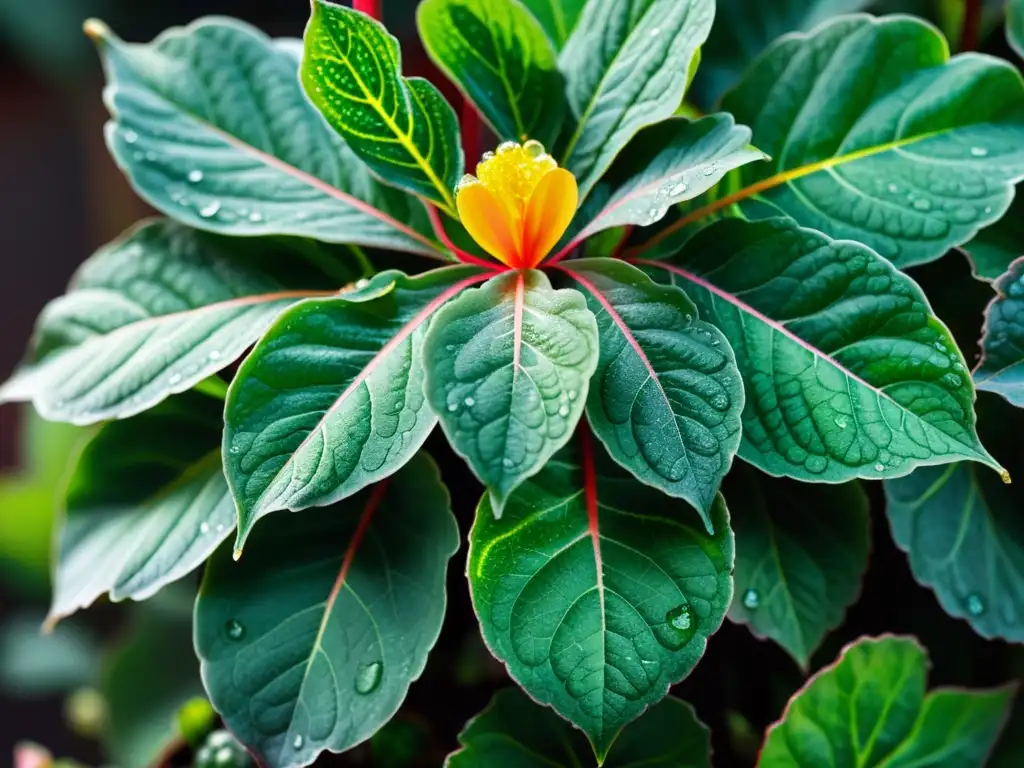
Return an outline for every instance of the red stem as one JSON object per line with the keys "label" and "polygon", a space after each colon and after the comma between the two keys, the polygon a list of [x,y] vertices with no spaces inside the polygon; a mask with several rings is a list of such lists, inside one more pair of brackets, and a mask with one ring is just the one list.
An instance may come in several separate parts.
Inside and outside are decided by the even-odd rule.
{"label": "red stem", "polygon": [[634,229],[634,225],[630,224],[624,227],[624,231],[621,239],[617,244],[610,257],[614,259],[621,259],[624,251],[631,235]]}
{"label": "red stem", "polygon": [[380,21],[382,18],[382,0],[353,0],[352,6],[354,10],[361,12],[374,19]]}
{"label": "red stem", "polygon": [[504,271],[508,268],[503,265],[481,259],[457,247],[446,233],[439,211],[435,206],[427,204],[426,206],[429,218],[434,232],[443,245],[451,251],[460,262],[477,266],[494,271]]}
{"label": "red stem", "polygon": [[981,0],[967,0],[964,14],[962,31],[960,45],[961,52],[972,51],[977,49],[979,42],[983,1]]}
{"label": "red stem", "polygon": [[480,158],[481,124],[479,115],[473,103],[467,98],[463,97],[460,120],[462,129],[462,142],[466,160],[467,170]]}

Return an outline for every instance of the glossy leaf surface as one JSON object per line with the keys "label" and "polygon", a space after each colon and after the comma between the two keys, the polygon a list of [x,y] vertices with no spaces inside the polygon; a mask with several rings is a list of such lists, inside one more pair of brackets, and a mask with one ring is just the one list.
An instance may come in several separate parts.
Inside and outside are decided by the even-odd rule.
{"label": "glossy leaf surface", "polygon": [[997,295],[986,309],[981,341],[982,356],[974,373],[975,384],[979,389],[999,394],[1018,407],[1024,407],[1024,259],[1019,259],[1010,265],[1009,270],[996,280],[993,287]]}
{"label": "glossy leaf surface", "polygon": [[556,48],[560,50],[568,39],[575,27],[586,3],[586,0],[519,0],[530,11],[539,22]]}
{"label": "glossy leaf surface", "polygon": [[1012,263],[1024,254],[1024,196],[1018,189],[1008,211],[1000,220],[978,232],[976,236],[963,247],[972,265],[975,278],[993,283],[1009,270]]}

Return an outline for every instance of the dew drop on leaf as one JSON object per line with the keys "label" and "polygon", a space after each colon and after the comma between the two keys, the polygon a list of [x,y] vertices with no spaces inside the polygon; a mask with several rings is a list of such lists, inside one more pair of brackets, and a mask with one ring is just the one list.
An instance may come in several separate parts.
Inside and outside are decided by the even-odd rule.
{"label": "dew drop on leaf", "polygon": [[238,620],[233,619],[226,622],[225,629],[228,638],[233,641],[238,641],[242,640],[245,634],[245,628]]}
{"label": "dew drop on leaf", "polygon": [[713,175],[717,171],[717,167],[714,162],[705,168],[703,172],[704,176],[709,177]]}
{"label": "dew drop on leaf", "polygon": [[874,466],[875,471],[878,472],[884,472],[885,468],[885,466],[884,465],[880,463],[876,463]]}
{"label": "dew drop on leaf", "polygon": [[742,598],[744,607],[750,610],[754,610],[758,608],[760,603],[760,597],[757,591],[751,588],[746,590]]}
{"label": "dew drop on leaf", "polygon": [[895,184],[888,184],[888,189],[890,193],[897,193],[898,191],[898,186]]}
{"label": "dew drop on leaf", "polygon": [[926,212],[930,210],[932,206],[931,202],[924,198],[920,198],[914,201],[913,206],[918,211]]}
{"label": "dew drop on leaf", "polygon": [[302,748],[304,743],[304,739],[301,734],[297,734],[294,738],[292,745],[294,749],[298,750]]}
{"label": "dew drop on leaf", "polygon": [[471,407],[475,405],[475,400],[474,398],[470,396],[465,398],[464,403],[467,407]]}
{"label": "dew drop on leaf", "polygon": [[561,405],[558,411],[559,416],[563,417],[567,417],[569,414],[569,407],[566,405]]}
{"label": "dew drop on leaf", "polygon": [[983,147],[972,147],[970,151],[972,156],[977,157],[986,157],[988,154],[988,150]]}
{"label": "dew drop on leaf", "polygon": [[357,693],[364,695],[368,694],[377,688],[382,678],[383,666],[381,662],[375,661],[360,667],[355,680],[355,689]]}
{"label": "dew drop on leaf", "polygon": [[834,418],[834,422],[837,427],[841,429],[846,429],[848,425],[848,418],[844,415],[840,414]]}
{"label": "dew drop on leaf", "polygon": [[263,215],[257,211],[252,211],[248,216],[248,220],[253,223],[258,223],[263,221]]}
{"label": "dew drop on leaf", "polygon": [[669,195],[674,197],[681,195],[686,192],[688,186],[684,183],[680,182],[669,189]]}
{"label": "dew drop on leaf", "polygon": [[696,631],[696,620],[691,607],[684,603],[666,613],[666,624],[673,634],[674,646],[679,649],[692,638]]}
{"label": "dew drop on leaf", "polygon": [[207,534],[210,529],[209,523],[207,521],[203,521],[200,526],[200,534]]}
{"label": "dew drop on leaf", "polygon": [[194,183],[198,183],[202,181],[204,177],[203,171],[196,169],[189,172],[187,176],[189,182]]}
{"label": "dew drop on leaf", "polygon": [[220,201],[214,200],[199,210],[199,215],[204,218],[211,218],[217,214],[221,210],[221,205]]}
{"label": "dew drop on leaf", "polygon": [[513,460],[509,457],[505,457],[502,461],[503,467],[507,468],[512,468],[514,464]]}
{"label": "dew drop on leaf", "polygon": [[730,404],[730,401],[727,395],[720,393],[713,396],[710,401],[712,407],[720,411],[724,411],[728,409]]}
{"label": "dew drop on leaf", "polygon": [[568,398],[571,402],[575,400],[577,396],[577,392],[574,390],[568,390],[567,394]]}
{"label": "dew drop on leaf", "polygon": [[129,144],[134,144],[138,139],[138,134],[132,130],[128,129],[123,132],[123,137],[125,142]]}
{"label": "dew drop on leaf", "polygon": [[454,402],[449,402],[447,406],[448,411],[453,413],[458,410],[458,403]]}
{"label": "dew drop on leaf", "polygon": [[966,606],[970,615],[976,617],[981,616],[985,610],[985,606],[980,596],[973,593],[966,598]]}
{"label": "dew drop on leaf", "polygon": [[943,382],[950,387],[955,389],[961,387],[963,383],[961,377],[956,374],[948,373],[942,377]]}

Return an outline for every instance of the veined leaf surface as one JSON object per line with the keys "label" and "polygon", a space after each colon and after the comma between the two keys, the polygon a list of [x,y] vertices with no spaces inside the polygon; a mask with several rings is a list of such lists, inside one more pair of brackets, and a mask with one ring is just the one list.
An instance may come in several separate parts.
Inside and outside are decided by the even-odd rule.
{"label": "veined leaf surface", "polygon": [[981,342],[982,356],[974,373],[974,382],[979,389],[999,394],[1018,407],[1024,407],[1024,259],[1018,259],[1010,265],[1009,270],[995,281],[993,287],[997,294],[986,310]]}
{"label": "veined leaf surface", "polygon": [[973,267],[974,276],[978,279],[989,282],[994,282],[1008,271],[1013,263],[1024,254],[1024,194],[1018,189],[1010,206],[1006,213],[1000,220],[978,232],[974,238],[962,247]]}

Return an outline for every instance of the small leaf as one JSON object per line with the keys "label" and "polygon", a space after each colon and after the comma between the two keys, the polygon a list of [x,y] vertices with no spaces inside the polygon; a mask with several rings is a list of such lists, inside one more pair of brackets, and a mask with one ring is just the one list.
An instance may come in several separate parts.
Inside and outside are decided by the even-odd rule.
{"label": "small leaf", "polygon": [[688,82],[688,69],[696,51],[708,36],[714,15],[714,0],[610,0],[587,3],[580,19],[560,55],[559,64],[566,78],[568,101],[578,124],[570,139],[562,164],[578,178],[582,202],[619,152],[639,129],[670,117],[680,105]]}
{"label": "small leaf", "polygon": [[464,293],[439,312],[426,338],[424,353],[427,368],[426,393],[453,448],[468,461],[475,474],[488,487],[494,511],[499,516],[510,493],[525,480],[539,471],[554,453],[568,442],[583,410],[590,380],[598,360],[597,324],[582,295],[573,289],[553,290],[545,273],[530,270],[508,272]]}
{"label": "small leaf", "polygon": [[868,563],[870,524],[868,498],[857,481],[839,485],[797,483],[791,480],[772,478],[741,465],[733,469],[723,490],[733,507],[732,525],[736,538],[735,594],[728,618],[749,627],[756,636],[772,639],[784,648],[806,670],[812,655],[827,633],[841,623],[847,607],[855,601]]}
{"label": "small leaf", "polygon": [[121,42],[105,25],[92,19],[85,30],[99,45],[109,82],[104,98],[113,116],[105,135],[112,155],[142,197],[165,214],[193,226],[229,235],[291,234],[335,242],[353,243],[438,256],[439,246],[426,234],[431,230],[422,206],[375,181],[361,162],[331,130],[303,94],[297,76],[299,65],[292,41],[272,41],[244,22],[208,17],[183,28],[172,28],[147,45]]}
{"label": "small leaf", "polygon": [[587,417],[613,459],[641,480],[695,506],[710,526],[708,514],[741,440],[741,417],[744,399],[742,380],[727,340],[716,327],[698,320],[696,307],[679,288],[655,284],[647,275],[624,262],[607,259],[579,259],[560,267],[580,285],[598,324],[600,358],[587,403]]}
{"label": "small leaf", "polygon": [[229,547],[221,548],[210,561],[196,606],[195,638],[207,692],[228,728],[269,768],[310,765],[323,751],[342,752],[369,738],[397,711],[411,682],[422,674],[428,653],[438,637],[445,608],[446,565],[460,544],[457,527],[436,467],[421,453],[395,476],[329,508],[309,510],[297,516],[275,516],[257,529],[242,561],[233,564]]}
{"label": "small leaf", "polygon": [[565,110],[563,80],[557,68],[555,51],[538,22],[517,0],[425,0],[417,8],[418,25],[424,45],[431,57],[473,102],[500,138],[520,142],[530,138],[539,141],[546,147],[552,147],[561,129]]}
{"label": "small leaf", "polygon": [[89,605],[106,592],[114,600],[148,598],[165,585],[183,577],[201,565],[234,528],[234,507],[222,472],[219,451],[221,405],[216,400],[194,393],[175,397],[134,418],[106,425],[86,446],[70,480],[63,528],[60,532],[49,624]]}
{"label": "small leaf", "polygon": [[734,349],[747,393],[740,456],[768,473],[813,482],[842,482],[853,478],[878,479],[907,475],[916,467],[970,459],[1004,472],[979,442],[975,428],[974,389],[963,358],[947,328],[934,316],[919,286],[865,246],[832,239],[782,218],[752,223],[736,218],[717,222],[694,236],[671,262],[642,262],[656,274],[668,274],[698,306],[701,318],[719,327]]}
{"label": "small leaf", "polygon": [[1012,642],[1024,642],[1024,520],[1021,516],[1019,494],[989,473],[978,473],[972,465],[963,463],[943,467],[921,468],[908,477],[885,483],[888,517],[896,544],[908,554],[914,578],[934,591],[942,607],[949,615],[967,620],[976,632],[986,638],[1003,638]]}
{"label": "small leaf", "polygon": [[49,303],[38,318],[33,345],[33,361],[0,390],[0,399],[30,399],[44,418],[82,424],[125,418],[145,411],[171,395],[186,390],[235,361],[284,308],[302,298],[328,291],[293,288],[297,280],[320,289],[331,283],[294,263],[306,248],[320,247],[297,240],[231,239],[193,230],[163,219],[144,224],[100,250],[77,271],[66,295]]}
{"label": "small leaf", "polygon": [[721,625],[732,594],[733,538],[725,505],[719,495],[711,513],[715,534],[706,536],[689,506],[638,483],[600,454],[596,462],[588,432],[583,432],[581,454],[566,448],[510,497],[503,519],[495,520],[487,497],[481,502],[470,537],[468,572],[474,605],[486,643],[533,699],[548,705],[586,733],[601,761],[621,730],[692,670],[702,655],[709,636]]}
{"label": "small leaf", "polygon": [[[445,768],[578,768],[593,761],[592,750],[583,735],[547,708],[538,706],[517,688],[508,688],[497,692],[486,709],[470,721],[458,736],[462,749],[448,756]],[[602,765],[606,768],[710,768],[710,733],[689,704],[670,696],[654,705],[635,722],[623,729]]]}
{"label": "small leaf", "polygon": [[974,238],[963,246],[972,266],[974,275],[977,279],[989,282],[994,282],[1009,270],[1012,263],[1024,254],[1024,190],[1017,190],[1006,214],[995,223],[978,232]]}
{"label": "small leaf", "polygon": [[586,3],[586,0],[521,0],[522,4],[531,12],[544,29],[550,39],[558,50],[563,47],[574,29]]}
{"label": "small leaf", "polygon": [[997,294],[986,308],[981,342],[982,356],[974,373],[974,380],[978,389],[998,394],[1017,407],[1024,407],[1024,259],[1018,259],[1011,264],[1008,271],[996,280],[993,286]]}
{"label": "small leaf", "polygon": [[345,141],[349,148],[386,182],[425,198],[455,216],[454,188],[464,171],[457,116],[437,89],[424,79],[402,77],[399,44],[382,25],[364,14],[323,0],[313,0],[311,18],[305,32],[301,80],[310,99]]}
{"label": "small leaf", "polygon": [[239,369],[225,404],[223,446],[226,473],[239,510],[239,531],[236,545],[239,549],[258,519],[275,510],[297,510],[334,503],[395,472],[417,452],[437,421],[424,401],[422,348],[429,323],[444,303],[468,286],[486,279],[476,268],[453,266],[410,278],[399,272],[380,273],[363,292],[301,302],[282,315],[263,337]]}
{"label": "small leaf", "polygon": [[844,766],[907,768],[914,766],[941,766],[945,768],[970,768],[983,765],[1008,713],[1015,685],[984,691],[938,688],[925,695],[926,661],[924,649],[912,638],[886,636],[879,638],[865,638],[845,648],[836,663],[821,670],[789,702],[782,719],[769,729],[757,764],[758,768],[837,768]]}

